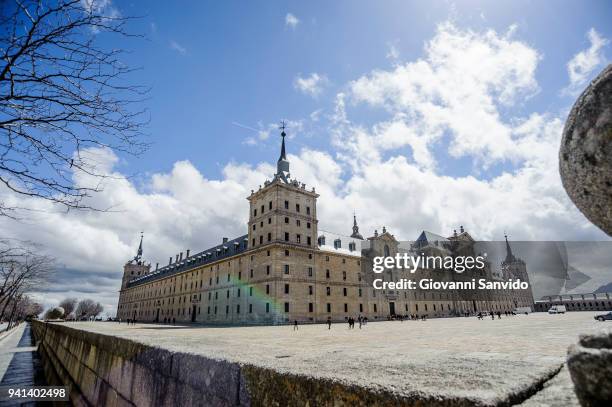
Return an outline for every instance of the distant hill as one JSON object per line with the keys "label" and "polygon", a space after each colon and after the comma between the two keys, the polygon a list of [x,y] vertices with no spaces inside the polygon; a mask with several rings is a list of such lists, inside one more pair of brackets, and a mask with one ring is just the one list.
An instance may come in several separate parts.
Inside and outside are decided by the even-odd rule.
{"label": "distant hill", "polygon": [[612,282],[605,285],[600,286],[597,290],[594,291],[594,293],[599,293],[612,292]]}

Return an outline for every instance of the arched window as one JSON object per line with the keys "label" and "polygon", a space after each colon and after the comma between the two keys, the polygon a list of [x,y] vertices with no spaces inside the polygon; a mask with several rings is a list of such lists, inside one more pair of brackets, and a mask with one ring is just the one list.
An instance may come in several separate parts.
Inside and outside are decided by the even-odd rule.
{"label": "arched window", "polygon": [[384,249],[384,256],[389,258],[390,254],[389,246],[385,244]]}

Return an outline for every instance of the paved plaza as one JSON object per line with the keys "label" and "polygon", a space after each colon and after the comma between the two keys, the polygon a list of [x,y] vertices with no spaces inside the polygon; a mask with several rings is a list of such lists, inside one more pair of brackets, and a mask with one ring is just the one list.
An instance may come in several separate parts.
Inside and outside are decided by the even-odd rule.
{"label": "paved plaza", "polygon": [[433,395],[447,398],[464,397],[473,399],[485,404],[495,404],[524,392],[547,379],[544,390],[529,400],[534,405],[544,405],[563,400],[565,405],[575,403],[566,369],[558,373],[565,360],[568,346],[576,341],[580,333],[589,333],[612,328],[612,323],[594,321],[592,312],[577,312],[561,315],[535,314],[479,320],[474,317],[407,321],[371,322],[362,328],[348,329],[348,324],[333,324],[330,330],[324,325],[302,325],[296,332],[292,326],[236,327],[175,326],[144,324],[129,325],[110,322],[78,322],[66,324],[73,327],[126,338],[173,351],[197,354],[212,358],[271,368],[281,372],[333,379],[342,382],[404,395]]}

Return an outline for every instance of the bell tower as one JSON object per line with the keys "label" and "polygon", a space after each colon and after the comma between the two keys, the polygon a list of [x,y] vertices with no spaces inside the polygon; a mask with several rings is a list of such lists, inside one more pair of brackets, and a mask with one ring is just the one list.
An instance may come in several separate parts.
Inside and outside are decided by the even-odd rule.
{"label": "bell tower", "polygon": [[271,181],[267,181],[247,198],[250,204],[250,210],[248,226],[248,235],[249,247],[253,248],[274,243],[281,243],[316,248],[317,230],[316,201],[319,195],[313,190],[307,190],[306,185],[291,177],[289,170],[289,162],[286,157],[285,132],[285,123],[281,122],[280,130],[282,139],[280,156],[277,162],[277,169],[276,173]]}
{"label": "bell tower", "polygon": [[145,264],[142,258],[143,252],[143,235],[141,231],[141,238],[139,246],[137,251],[137,255],[131,260],[127,262],[124,266],[124,271],[122,281],[121,289],[125,289],[128,283],[135,278],[149,273],[151,264]]}

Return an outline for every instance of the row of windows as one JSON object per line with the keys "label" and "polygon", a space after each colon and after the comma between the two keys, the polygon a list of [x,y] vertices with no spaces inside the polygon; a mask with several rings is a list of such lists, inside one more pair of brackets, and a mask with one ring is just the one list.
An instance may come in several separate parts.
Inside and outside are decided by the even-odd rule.
{"label": "row of windows", "polygon": [[[285,216],[284,221],[285,225],[290,223],[290,218]],[[296,219],[296,225],[297,227],[301,227],[301,221],[300,219]],[[253,223],[252,228],[253,232],[257,230],[257,224]],[[307,229],[311,229],[311,222],[306,222],[306,227]],[[261,221],[260,224],[260,228],[263,228],[265,222]],[[272,222],[272,218],[268,218],[268,222],[266,223],[271,224]]]}
{"label": "row of windows", "polygon": [[[296,234],[296,238],[295,242],[299,244],[303,243],[302,242],[302,235],[300,234]],[[311,236],[307,236],[306,240],[306,244],[307,246],[311,246],[312,244],[312,240]],[[284,241],[289,242],[290,242],[290,234],[287,232],[285,232],[284,237]],[[270,231],[267,235],[267,242],[271,242],[272,240],[272,235]],[[262,235],[260,236],[259,237],[259,244],[263,244],[264,240],[264,236]],[[256,244],[256,240],[254,237],[252,240],[252,245],[255,246]]]}
{"label": "row of windows", "polygon": [[[296,203],[295,207],[295,211],[299,213],[301,212],[300,204]],[[284,203],[284,209],[288,210],[289,208],[289,201],[285,200]],[[273,205],[272,201],[269,201],[268,205],[268,209],[272,211]],[[306,215],[310,215],[311,211],[309,206],[306,206]],[[257,217],[258,210],[256,207],[253,211],[253,217]],[[264,214],[265,210],[265,205],[261,205],[261,214]]]}

